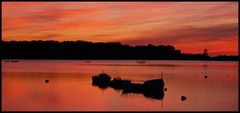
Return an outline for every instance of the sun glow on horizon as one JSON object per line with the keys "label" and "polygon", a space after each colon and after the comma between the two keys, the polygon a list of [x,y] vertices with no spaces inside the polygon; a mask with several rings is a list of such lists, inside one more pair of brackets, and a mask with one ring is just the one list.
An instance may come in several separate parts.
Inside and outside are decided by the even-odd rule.
{"label": "sun glow on horizon", "polygon": [[186,53],[201,53],[206,47],[209,51],[210,55],[238,55],[238,2],[2,2],[2,40],[6,41],[15,40],[56,40],[60,41],[69,40],[84,40],[94,42],[121,42],[122,44],[137,45],[145,45],[149,44],[158,45],[172,45]]}

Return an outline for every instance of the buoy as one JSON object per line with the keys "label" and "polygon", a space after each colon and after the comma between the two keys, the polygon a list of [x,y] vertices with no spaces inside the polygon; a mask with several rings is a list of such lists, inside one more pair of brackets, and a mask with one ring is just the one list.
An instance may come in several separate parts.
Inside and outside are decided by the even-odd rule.
{"label": "buoy", "polygon": [[164,88],[164,91],[167,91],[167,88]]}
{"label": "buoy", "polygon": [[204,76],[205,80],[208,76],[206,75]]}
{"label": "buoy", "polygon": [[185,101],[187,98],[188,97],[182,96],[181,99],[183,101]]}
{"label": "buoy", "polygon": [[45,83],[49,83],[49,80],[45,80]]}

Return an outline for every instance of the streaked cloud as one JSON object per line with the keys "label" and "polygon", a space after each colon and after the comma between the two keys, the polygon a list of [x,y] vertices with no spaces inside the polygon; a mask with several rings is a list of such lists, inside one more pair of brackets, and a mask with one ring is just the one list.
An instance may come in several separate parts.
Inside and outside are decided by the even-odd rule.
{"label": "streaked cloud", "polygon": [[149,44],[149,43],[157,45],[162,44],[171,44],[184,51],[184,52],[199,53],[207,46],[210,50],[209,51],[211,55],[223,54],[225,53],[229,55],[234,54],[238,54],[238,2],[3,2],[2,5],[2,26],[3,40],[61,40],[84,40],[97,42],[102,41],[110,42],[113,41],[120,41],[123,43],[133,45]]}

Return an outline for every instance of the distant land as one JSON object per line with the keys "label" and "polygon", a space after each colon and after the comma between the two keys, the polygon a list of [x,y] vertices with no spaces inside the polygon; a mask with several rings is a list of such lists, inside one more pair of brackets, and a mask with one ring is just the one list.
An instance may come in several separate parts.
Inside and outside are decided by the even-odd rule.
{"label": "distant land", "polygon": [[85,41],[64,41],[62,42],[50,40],[48,41],[35,40],[33,41],[1,41],[2,51],[2,58],[5,59],[76,59],[101,60],[206,60],[229,61],[238,61],[238,56],[227,56],[225,55],[212,57],[208,55],[207,49],[203,50],[203,53],[196,54],[182,53],[181,50],[177,50],[174,46],[170,45],[161,45],[155,46],[150,44],[145,46],[135,46],[123,45],[119,42],[109,42],[105,43],[101,42],[96,42],[96,43]]}

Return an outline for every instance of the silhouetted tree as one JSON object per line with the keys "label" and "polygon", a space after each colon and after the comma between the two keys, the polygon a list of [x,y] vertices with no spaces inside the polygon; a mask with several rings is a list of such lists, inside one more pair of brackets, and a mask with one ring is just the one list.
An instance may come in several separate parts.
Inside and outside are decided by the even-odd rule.
{"label": "silhouetted tree", "polygon": [[153,59],[180,60],[237,60],[238,56],[234,56],[228,57],[229,56],[210,57],[208,56],[207,49],[205,49],[203,54],[183,54],[180,50],[176,50],[174,46],[168,45],[167,46],[161,45],[155,46],[150,44],[146,46],[135,46],[123,45],[119,42],[114,42],[104,43],[100,42],[94,43],[80,40],[76,41],[64,41],[62,42],[50,40],[48,41],[34,40],[32,41],[1,41],[2,51],[2,58],[5,59],[137,59],[135,60],[142,59]]}
{"label": "silhouetted tree", "polygon": [[208,50],[206,49],[204,49],[203,54],[204,56],[208,56]]}

